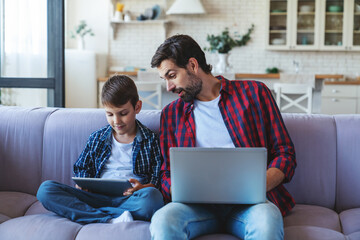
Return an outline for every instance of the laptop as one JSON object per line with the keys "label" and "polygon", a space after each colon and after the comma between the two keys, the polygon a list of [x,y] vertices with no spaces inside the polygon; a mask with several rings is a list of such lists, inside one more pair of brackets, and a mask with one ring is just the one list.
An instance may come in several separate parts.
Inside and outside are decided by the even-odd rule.
{"label": "laptop", "polygon": [[267,158],[267,148],[200,148],[172,147],[170,151],[171,186],[172,196],[172,201],[184,203],[245,204],[251,204],[262,203],[266,201],[266,180]]}
{"label": "laptop", "polygon": [[127,189],[132,188],[132,187],[131,183],[127,180],[99,178],[90,178],[72,177],[73,181],[79,186],[84,189],[88,189],[90,192],[102,194],[110,196],[123,196],[123,194]]}

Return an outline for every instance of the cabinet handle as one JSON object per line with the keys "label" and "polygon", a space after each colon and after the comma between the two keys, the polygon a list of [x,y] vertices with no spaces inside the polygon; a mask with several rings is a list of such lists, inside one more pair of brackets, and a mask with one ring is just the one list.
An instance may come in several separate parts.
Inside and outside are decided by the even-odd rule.
{"label": "cabinet handle", "polygon": [[339,91],[335,89],[332,89],[332,93],[338,93]]}
{"label": "cabinet handle", "polygon": [[332,102],[339,102],[339,100],[335,98],[334,99],[333,97]]}

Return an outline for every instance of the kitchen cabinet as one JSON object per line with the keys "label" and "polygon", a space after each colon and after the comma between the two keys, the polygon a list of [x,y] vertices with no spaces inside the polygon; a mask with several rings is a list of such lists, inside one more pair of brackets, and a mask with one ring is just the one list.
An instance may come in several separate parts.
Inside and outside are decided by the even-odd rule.
{"label": "kitchen cabinet", "polygon": [[349,51],[360,50],[360,0],[269,0],[267,3],[268,18],[267,39],[266,48],[269,50],[300,50]]}
{"label": "kitchen cabinet", "polygon": [[268,30],[267,49],[274,50],[315,50],[318,48],[320,23],[319,16],[320,1],[315,0],[303,1],[291,0],[287,1],[285,0],[279,1],[275,0],[271,0],[267,2],[268,4]]}
{"label": "kitchen cabinet", "polygon": [[321,104],[321,113],[326,114],[353,114],[360,113],[360,85],[329,85],[325,84],[322,91]]}

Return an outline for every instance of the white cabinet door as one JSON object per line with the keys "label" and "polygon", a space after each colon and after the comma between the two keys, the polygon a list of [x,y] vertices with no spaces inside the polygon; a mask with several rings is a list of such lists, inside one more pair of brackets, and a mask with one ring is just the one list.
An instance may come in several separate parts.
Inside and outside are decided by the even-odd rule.
{"label": "white cabinet door", "polygon": [[321,106],[321,113],[326,114],[353,114],[357,113],[358,109],[358,102],[359,100],[358,95],[359,87],[355,85],[325,85],[322,91]]}
{"label": "white cabinet door", "polygon": [[290,46],[291,16],[291,12],[293,1],[281,0],[267,0],[267,11],[268,15],[267,20],[267,32],[266,36],[268,36],[266,43],[266,48],[270,50],[290,50],[291,44]]}
{"label": "white cabinet door", "polygon": [[299,50],[315,50],[319,48],[319,44],[320,16],[320,1],[316,0],[302,1],[294,1],[294,6],[292,6],[292,15],[291,35],[290,44],[292,49]]}
{"label": "white cabinet door", "polygon": [[349,22],[346,34],[348,36],[347,49],[347,50],[356,51],[360,51],[360,1],[358,0],[349,0],[348,10],[349,14]]}
{"label": "white cabinet door", "polygon": [[324,97],[326,98],[322,98],[321,106],[321,113],[326,114],[355,114],[357,110],[357,99],[355,98],[336,98]]}
{"label": "white cabinet door", "polygon": [[338,50],[346,50],[347,48],[346,30],[347,26],[348,12],[347,7],[348,9],[349,0],[322,0],[321,9],[321,32],[320,49],[327,50],[337,51]]}

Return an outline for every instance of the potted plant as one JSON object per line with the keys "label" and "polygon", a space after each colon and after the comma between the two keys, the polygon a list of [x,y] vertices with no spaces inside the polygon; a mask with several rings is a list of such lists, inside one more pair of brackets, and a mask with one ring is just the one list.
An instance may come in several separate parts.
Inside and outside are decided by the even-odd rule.
{"label": "potted plant", "polygon": [[85,48],[85,44],[84,37],[87,35],[94,36],[94,33],[93,33],[91,28],[88,27],[86,22],[83,20],[81,20],[79,24],[76,27],[75,25],[74,31],[70,31],[70,37],[74,39],[76,39],[78,35],[78,47],[80,50],[84,50]]}
{"label": "potted plant", "polygon": [[251,34],[255,28],[253,23],[245,35],[242,36],[236,33],[235,32],[234,37],[230,36],[229,29],[225,28],[220,35],[207,35],[207,40],[211,47],[205,47],[204,50],[212,52],[218,52],[219,61],[214,70],[218,73],[223,73],[229,71],[229,66],[227,60],[229,53],[234,47],[238,47],[246,45],[251,38]]}

